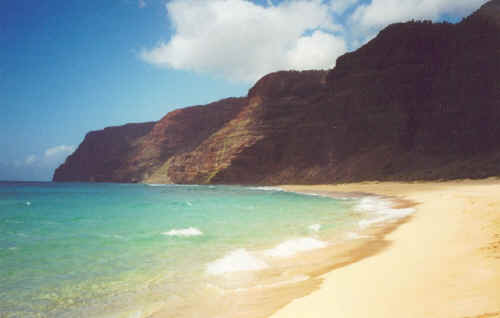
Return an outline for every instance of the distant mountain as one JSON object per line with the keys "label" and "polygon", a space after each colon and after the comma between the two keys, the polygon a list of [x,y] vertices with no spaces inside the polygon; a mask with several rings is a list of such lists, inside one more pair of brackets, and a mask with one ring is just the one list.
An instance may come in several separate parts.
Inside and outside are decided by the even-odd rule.
{"label": "distant mountain", "polygon": [[266,75],[250,89],[247,97],[226,99],[204,106],[190,107],[173,111],[156,123],[132,124],[89,133],[76,151],[55,172],[53,181],[107,181],[120,182],[257,184],[316,183],[369,180],[421,180],[500,176],[500,0],[493,0],[484,5],[472,15],[457,24],[422,22],[395,23],[380,32],[378,36],[356,51],[338,58],[335,69],[328,71],[279,72]]}

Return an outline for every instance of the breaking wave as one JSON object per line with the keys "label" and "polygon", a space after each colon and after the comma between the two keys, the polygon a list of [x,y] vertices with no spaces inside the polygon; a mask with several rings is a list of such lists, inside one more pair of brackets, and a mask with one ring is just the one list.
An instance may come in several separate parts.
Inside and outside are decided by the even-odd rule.
{"label": "breaking wave", "polygon": [[321,228],[321,224],[312,224],[314,225],[310,225],[308,228],[313,231],[315,232],[319,232]]}
{"label": "breaking wave", "polygon": [[208,274],[215,275],[219,275],[227,273],[246,271],[255,271],[264,269],[268,267],[268,264],[256,257],[250,253],[245,249],[240,249],[232,251],[223,257],[211,263],[207,264],[206,271]]}
{"label": "breaking wave", "polygon": [[193,227],[188,227],[190,228],[180,229],[173,229],[167,232],[162,233],[163,235],[170,236],[186,237],[197,236],[203,235],[203,232],[198,229]]}
{"label": "breaking wave", "polygon": [[364,229],[374,224],[386,222],[399,219],[405,217],[414,213],[416,209],[410,208],[405,208],[399,209],[393,208],[393,201],[381,197],[373,196],[362,198],[358,204],[355,208],[356,211],[372,214],[375,216],[373,218],[365,219],[358,222],[360,228]]}
{"label": "breaking wave", "polygon": [[327,247],[328,243],[312,238],[307,237],[305,238],[301,238],[289,240],[282,243],[271,249],[265,251],[265,255],[275,257],[289,257],[301,252],[317,249],[323,248]]}

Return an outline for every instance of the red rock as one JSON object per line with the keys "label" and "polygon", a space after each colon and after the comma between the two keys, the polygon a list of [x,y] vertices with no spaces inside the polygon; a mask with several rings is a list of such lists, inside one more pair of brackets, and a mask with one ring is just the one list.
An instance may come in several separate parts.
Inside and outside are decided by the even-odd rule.
{"label": "red rock", "polygon": [[493,0],[459,24],[416,22],[394,24],[381,31],[377,37],[356,51],[338,58],[335,69],[329,71],[279,72],[266,75],[251,88],[247,98],[229,99],[203,106],[181,109],[170,113],[153,126],[148,124],[134,128],[108,128],[103,131],[89,134],[77,150],[55,173],[54,181],[80,180],[95,181],[254,184],[307,183],[371,180],[398,180],[476,178],[500,175],[500,124],[500,0]]}

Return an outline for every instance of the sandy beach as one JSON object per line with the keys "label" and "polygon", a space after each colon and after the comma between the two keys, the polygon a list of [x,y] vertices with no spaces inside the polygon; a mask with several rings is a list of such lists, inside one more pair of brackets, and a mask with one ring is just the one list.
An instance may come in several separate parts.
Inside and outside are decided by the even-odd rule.
{"label": "sandy beach", "polygon": [[378,182],[337,185],[297,186],[283,186],[287,191],[327,193],[342,192],[362,192],[389,196],[415,203],[416,213],[403,224],[383,237],[384,248],[377,247],[376,253],[349,265],[335,269],[321,276],[323,280],[319,288],[305,297],[298,298],[275,313],[271,318],[320,317],[363,318],[392,317],[500,317],[500,179],[475,180],[446,182],[404,183]]}

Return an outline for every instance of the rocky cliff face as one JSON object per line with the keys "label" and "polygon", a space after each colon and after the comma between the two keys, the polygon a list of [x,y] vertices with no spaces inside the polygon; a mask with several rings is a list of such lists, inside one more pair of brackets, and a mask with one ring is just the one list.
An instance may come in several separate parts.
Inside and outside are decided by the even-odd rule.
{"label": "rocky cliff face", "polygon": [[335,68],[329,71],[283,72],[272,73],[258,81],[245,98],[223,100],[209,105],[176,110],[156,123],[111,128],[89,134],[77,150],[55,173],[54,180],[145,182],[265,184],[288,183],[311,183],[368,180],[402,180],[500,176],[500,120],[500,0],[490,2],[459,24],[405,23],[390,25],[374,39],[358,50],[340,57]]}
{"label": "rocky cliff face", "polygon": [[[173,111],[157,122],[138,124],[129,124],[118,127],[109,127],[102,130],[88,133],[84,140],[73,154],[55,171],[53,181],[84,181],[107,182],[139,182],[148,178],[157,171],[168,158],[177,153],[188,152],[193,149],[206,138],[216,131],[237,114],[245,103],[246,98],[230,98],[204,106],[195,106]],[[169,180],[160,180],[164,183]]]}
{"label": "rocky cliff face", "polygon": [[[89,181],[102,182],[106,181],[115,182],[137,181],[136,176],[127,172],[134,169],[133,168],[129,159],[134,151],[141,138],[148,134],[156,123],[152,122],[151,123],[129,124],[118,127],[109,127],[102,130],[89,132],[76,151],[66,159],[65,163],[56,169],[53,177],[54,181]],[[123,173],[117,173],[117,171],[123,171]]]}

